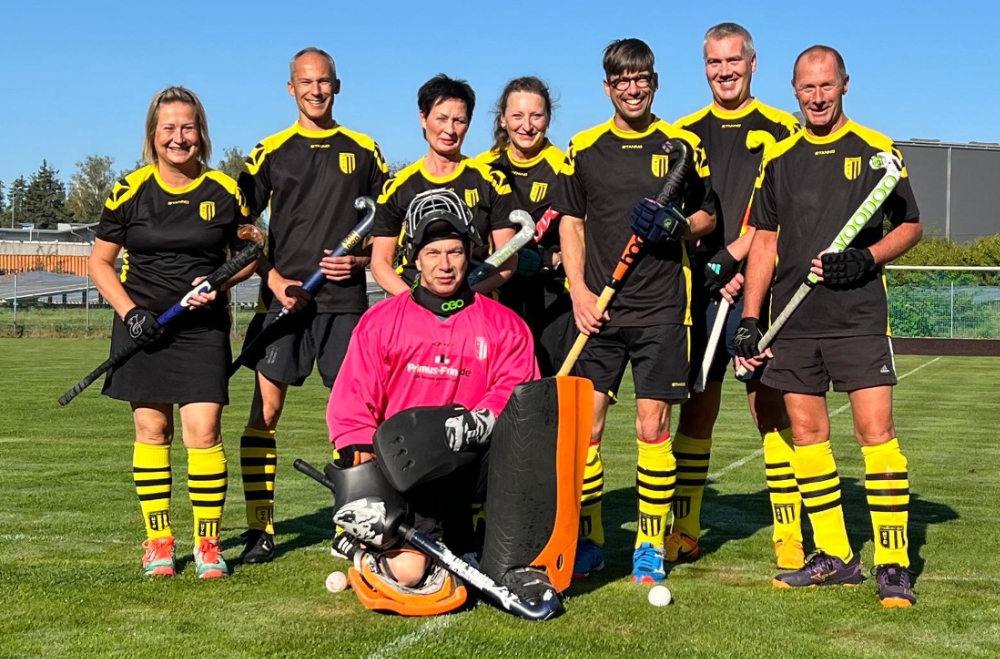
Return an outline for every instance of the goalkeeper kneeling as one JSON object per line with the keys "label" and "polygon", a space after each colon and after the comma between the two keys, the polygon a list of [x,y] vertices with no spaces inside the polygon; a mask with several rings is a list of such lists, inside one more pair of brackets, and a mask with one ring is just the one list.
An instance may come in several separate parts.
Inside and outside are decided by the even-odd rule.
{"label": "goalkeeper kneeling", "polygon": [[[336,490],[335,520],[344,530],[336,545],[355,561],[348,577],[358,597],[369,608],[411,615],[428,615],[454,610],[466,602],[465,585],[451,573],[476,569],[472,504],[486,502],[488,513],[481,571],[524,600],[568,586],[575,546],[589,415],[574,402],[588,382],[573,378],[539,380],[529,328],[513,312],[465,286],[468,251],[478,240],[468,207],[449,190],[418,195],[407,213],[405,232],[407,258],[416,265],[420,277],[410,292],[377,304],[363,316],[352,337],[343,366],[331,394],[327,414],[330,436],[340,457],[324,471]],[[464,560],[457,570],[413,546],[413,531],[438,541]]]}

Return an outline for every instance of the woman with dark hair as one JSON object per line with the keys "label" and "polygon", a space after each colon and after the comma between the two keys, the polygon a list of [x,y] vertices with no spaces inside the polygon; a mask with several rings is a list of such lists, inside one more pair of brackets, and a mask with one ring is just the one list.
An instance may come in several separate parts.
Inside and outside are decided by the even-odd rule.
{"label": "woman with dark hair", "polygon": [[559,171],[564,160],[564,153],[549,141],[546,134],[551,122],[553,104],[548,86],[537,77],[528,76],[511,80],[505,87],[495,107],[494,144],[490,150],[478,156],[478,160],[505,174],[510,183],[517,206],[528,211],[536,222],[536,238],[518,253],[518,266],[511,280],[500,289],[500,301],[515,311],[528,323],[534,337],[536,355],[542,375],[555,375],[574,337],[572,325],[572,304],[565,286],[559,243],[558,215],[551,211],[552,202],[560,193]]}
{"label": "woman with dark hair", "polygon": [[[452,189],[472,209],[474,226],[483,244],[472,249],[470,264],[472,270],[487,258],[490,243],[497,248],[513,238],[515,230],[508,216],[515,206],[506,177],[483,163],[462,155],[462,146],[471,121],[475,104],[475,94],[467,82],[439,74],[426,82],[418,91],[418,106],[421,125],[429,147],[425,156],[397,173],[387,184],[379,199],[372,241],[372,273],[377,282],[391,295],[409,292],[417,274],[413,264],[405,261],[397,270],[394,261],[397,246],[401,238],[405,215],[411,201],[420,193],[434,189]],[[511,276],[515,259],[511,259],[499,271],[476,286],[476,291],[490,293]]]}

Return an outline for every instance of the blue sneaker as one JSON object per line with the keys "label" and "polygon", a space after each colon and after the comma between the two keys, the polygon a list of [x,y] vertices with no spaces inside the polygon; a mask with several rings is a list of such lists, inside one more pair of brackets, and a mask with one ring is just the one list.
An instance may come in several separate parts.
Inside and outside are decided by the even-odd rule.
{"label": "blue sneaker", "polygon": [[602,570],[605,564],[603,548],[587,538],[582,538],[578,540],[572,578],[581,579],[588,577],[591,572]]}
{"label": "blue sneaker", "polygon": [[633,570],[631,574],[633,582],[644,584],[654,584],[665,580],[664,559],[664,549],[660,547],[655,547],[650,543],[643,543],[633,552]]}

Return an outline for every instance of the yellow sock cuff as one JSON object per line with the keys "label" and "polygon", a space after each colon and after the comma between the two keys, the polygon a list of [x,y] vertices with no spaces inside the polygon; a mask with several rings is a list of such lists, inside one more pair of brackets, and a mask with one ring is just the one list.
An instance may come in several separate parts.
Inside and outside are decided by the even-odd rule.
{"label": "yellow sock cuff", "polygon": [[802,446],[796,445],[794,450],[796,455],[805,458],[810,458],[814,459],[824,457],[828,455],[832,457],[832,443],[828,440],[817,444]]}
{"label": "yellow sock cuff", "polygon": [[133,466],[145,469],[170,469],[170,445],[158,446],[134,442],[133,461]]}
{"label": "yellow sock cuff", "polygon": [[901,452],[898,438],[893,438],[892,440],[876,446],[862,446],[862,453],[865,458],[877,455],[884,452]]}
{"label": "yellow sock cuff", "polygon": [[247,437],[252,437],[265,439],[269,438],[273,439],[276,433],[276,430],[262,430],[247,426],[246,426],[242,434]]}
{"label": "yellow sock cuff", "polygon": [[191,448],[187,449],[189,464],[189,472],[194,473],[214,473],[220,463],[225,466],[226,460],[224,447],[221,443],[215,446],[203,449]]}

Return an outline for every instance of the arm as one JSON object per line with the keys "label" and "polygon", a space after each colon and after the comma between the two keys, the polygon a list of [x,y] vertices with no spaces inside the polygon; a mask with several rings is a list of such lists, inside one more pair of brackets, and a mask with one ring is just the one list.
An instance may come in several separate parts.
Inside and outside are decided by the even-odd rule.
{"label": "arm", "polygon": [[755,232],[748,256],[745,274],[745,297],[742,318],[759,318],[763,301],[770,287],[773,280],[777,250],[777,233],[772,231],[760,230]]}
{"label": "arm", "polygon": [[116,260],[122,246],[97,238],[88,261],[89,272],[99,292],[115,310],[119,317],[123,319],[128,312],[137,306],[125,290],[115,269]]}
{"label": "arm", "polygon": [[877,265],[888,263],[900,257],[910,250],[921,240],[923,232],[921,222],[917,221],[903,223],[894,228],[879,241],[870,248],[873,257]]}
{"label": "arm", "polygon": [[410,288],[398,273],[394,270],[393,261],[397,245],[397,239],[385,236],[379,236],[372,239],[371,244],[371,267],[373,276],[378,284],[390,295],[406,294]]}
{"label": "arm", "polygon": [[688,229],[684,236],[684,240],[691,240],[699,238],[713,231],[716,225],[716,214],[707,212],[703,210],[700,210],[687,217],[688,225]]}
{"label": "arm", "polygon": [[597,309],[598,296],[589,290],[585,281],[585,232],[583,219],[569,215],[563,215],[559,229],[563,268],[567,279],[577,328],[580,332],[588,335],[599,330],[601,325],[610,318],[608,313],[598,314]]}
{"label": "arm", "polygon": [[495,349],[498,354],[496,361],[490,367],[490,372],[494,375],[482,399],[473,408],[490,410],[495,417],[499,416],[509,400],[514,388],[521,384],[541,378],[534,355],[533,341],[529,329],[520,321],[517,332],[505,331]]}

